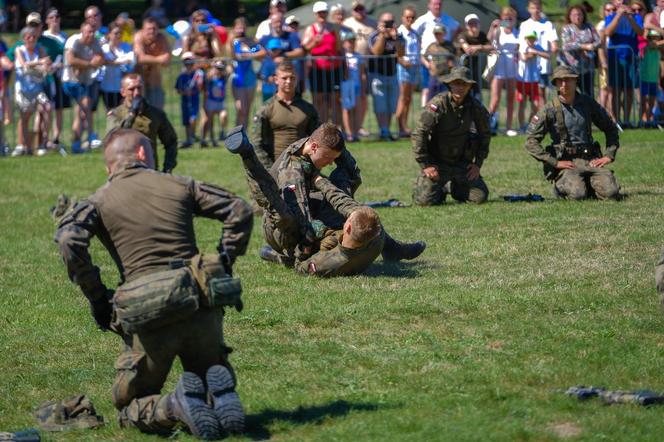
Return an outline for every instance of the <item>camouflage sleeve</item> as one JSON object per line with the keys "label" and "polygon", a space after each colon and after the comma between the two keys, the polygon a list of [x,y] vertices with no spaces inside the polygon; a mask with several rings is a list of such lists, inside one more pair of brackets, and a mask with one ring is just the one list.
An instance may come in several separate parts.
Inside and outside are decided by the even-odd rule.
{"label": "camouflage sleeve", "polygon": [[656,267],[655,273],[657,290],[661,300],[664,301],[664,247],[661,252],[661,256],[659,261]]}
{"label": "camouflage sleeve", "polygon": [[525,147],[532,156],[539,161],[547,163],[553,167],[555,167],[557,163],[557,159],[543,148],[541,143],[548,132],[552,123],[547,116],[547,106],[538,112],[531,120],[527,128],[526,135],[526,142]]}
{"label": "camouflage sleeve", "polygon": [[58,246],[69,276],[70,280],[79,286],[86,297],[92,302],[100,300],[105,297],[107,290],[101,279],[99,268],[93,264],[89,251],[90,241],[94,236],[106,231],[104,227],[99,214],[94,205],[88,200],[82,200],[59,222],[54,239]]}
{"label": "camouflage sleeve", "polygon": [[112,110],[107,113],[106,134],[110,133],[113,129],[120,128],[121,126],[122,120],[118,118],[116,114],[115,114]]}
{"label": "camouflage sleeve", "polygon": [[252,132],[251,141],[254,147],[257,156],[266,169],[270,169],[274,163],[275,159],[274,137],[270,124],[270,110],[269,103],[265,103],[258,111],[254,117],[252,127]]}
{"label": "camouflage sleeve", "polygon": [[617,127],[604,108],[595,100],[589,97],[591,109],[591,118],[593,123],[605,134],[606,140],[606,151],[605,155],[613,160],[614,160],[619,146],[619,132]]}
{"label": "camouflage sleeve", "polygon": [[313,165],[303,163],[307,161],[293,156],[285,163],[281,163],[282,167],[277,171],[277,182],[283,199],[289,209],[295,216],[301,228],[305,230],[309,229],[312,221],[312,217],[309,210],[309,200],[307,188],[307,181],[309,178],[305,172],[304,168],[309,167],[313,168]]}
{"label": "camouflage sleeve", "polygon": [[418,122],[412,134],[412,148],[415,155],[415,159],[422,169],[436,164],[429,150],[429,143],[430,135],[438,120],[439,116],[439,111],[440,103],[435,96],[423,109]]}
{"label": "camouflage sleeve", "polygon": [[233,263],[237,257],[245,254],[253,227],[253,212],[250,205],[240,197],[219,187],[210,184],[193,182],[193,189],[195,205],[194,210],[195,215],[218,220],[224,223],[218,249],[220,253],[225,251]]}
{"label": "camouflage sleeve", "polygon": [[316,188],[321,191],[324,197],[336,211],[340,213],[344,218],[348,218],[352,212],[363,206],[343,191],[334,185],[331,181],[326,178],[321,176],[322,177],[316,179],[315,184]]}
{"label": "camouflage sleeve", "polygon": [[491,139],[490,122],[490,116],[488,111],[480,101],[474,99],[475,100],[474,107],[474,121],[477,132],[478,140],[478,147],[475,153],[474,163],[481,168],[484,161],[489,156],[489,147]]}
{"label": "camouflage sleeve", "polygon": [[347,260],[347,259],[335,250],[334,249],[327,251],[320,251],[305,260],[296,262],[295,267],[296,271],[302,274],[319,276],[320,277],[331,277],[339,275],[338,271]]}
{"label": "camouflage sleeve", "polygon": [[361,185],[362,181],[361,172],[354,157],[347,148],[342,151],[341,155],[335,160],[336,167],[342,169],[345,174],[345,176],[349,182],[348,184],[352,190],[352,194]]}
{"label": "camouflage sleeve", "polygon": [[[169,173],[177,166],[177,156],[178,152],[177,147],[177,135],[173,127],[166,114],[162,112],[160,118],[161,123],[158,129],[158,137],[164,147],[165,153],[163,168],[163,172]],[[156,150],[157,146],[152,146]]]}

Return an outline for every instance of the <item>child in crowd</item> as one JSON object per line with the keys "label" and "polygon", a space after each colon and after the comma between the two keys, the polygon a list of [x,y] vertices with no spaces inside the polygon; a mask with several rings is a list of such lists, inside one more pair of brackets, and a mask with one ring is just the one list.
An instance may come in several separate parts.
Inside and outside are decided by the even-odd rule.
{"label": "child in crowd", "polygon": [[214,122],[215,118],[219,119],[221,129],[219,138],[222,142],[225,138],[225,131],[227,124],[227,112],[224,105],[227,76],[226,67],[221,61],[215,61],[209,71],[205,78],[206,99],[204,105],[205,111],[207,115],[207,119],[203,127],[202,140],[203,144],[209,134],[213,148],[218,146],[214,133]]}
{"label": "child in crowd", "polygon": [[358,132],[360,128],[359,114],[356,108],[357,101],[361,92],[361,81],[362,77],[366,76],[365,65],[362,57],[355,51],[356,35],[351,31],[349,32],[343,32],[341,36],[343,48],[345,56],[346,76],[341,85],[342,101],[342,119],[347,142],[353,142],[358,141]]}
{"label": "child in crowd", "polygon": [[646,29],[644,32],[647,41],[640,64],[641,84],[641,126],[648,128],[656,126],[653,113],[657,98],[658,83],[660,78],[660,69],[661,51],[664,46],[664,40],[661,29]]}
{"label": "child in crowd", "polygon": [[436,40],[427,47],[421,61],[427,68],[429,72],[429,98],[433,98],[435,95],[447,90],[446,84],[441,80],[448,74],[450,70],[455,64],[454,54],[455,50],[451,43],[446,41],[446,30],[445,26],[441,24],[434,25],[433,32]]}
{"label": "child in crowd", "polygon": [[199,93],[203,86],[204,74],[202,70],[196,68],[196,63],[192,52],[184,52],[181,58],[184,65],[184,68],[177,78],[175,87],[178,93],[181,97],[181,104],[182,122],[186,131],[186,140],[181,144],[180,148],[188,148],[192,146],[194,140],[194,136],[199,109]]}
{"label": "child in crowd", "polygon": [[544,103],[541,95],[539,86],[541,79],[539,58],[549,58],[549,52],[545,51],[537,42],[538,37],[536,32],[530,32],[522,41],[526,44],[521,44],[519,50],[519,56],[517,76],[517,94],[516,98],[519,105],[518,113],[519,123],[522,132],[525,132],[527,124],[525,118],[525,110],[528,100],[531,104],[531,114],[535,115]]}
{"label": "child in crowd", "polygon": [[263,102],[267,101],[276,93],[277,87],[275,83],[276,67],[283,59],[282,52],[281,39],[277,38],[272,38],[267,43],[265,48],[267,51],[268,55],[262,59],[259,75],[262,80],[262,87],[261,85]]}
{"label": "child in crowd", "polygon": [[8,148],[6,144],[4,133],[4,125],[2,119],[4,119],[4,113],[6,109],[4,107],[5,86],[4,69],[13,69],[13,64],[8,58],[4,50],[0,47],[0,155],[5,156],[8,152]]}

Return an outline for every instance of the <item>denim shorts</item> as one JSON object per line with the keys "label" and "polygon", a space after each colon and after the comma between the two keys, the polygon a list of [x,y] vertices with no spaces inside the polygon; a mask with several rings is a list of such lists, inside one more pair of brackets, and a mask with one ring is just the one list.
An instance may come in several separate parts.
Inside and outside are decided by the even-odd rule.
{"label": "denim shorts", "polygon": [[90,97],[90,88],[88,85],[84,85],[80,83],[74,82],[62,82],[62,88],[65,93],[75,101],[80,104],[80,101],[85,97]]}
{"label": "denim shorts", "polygon": [[397,71],[398,83],[401,84],[401,83],[418,84],[419,82],[420,74],[420,66],[416,65],[406,68],[401,65],[397,65]]}
{"label": "denim shorts", "polygon": [[399,94],[399,87],[396,75],[389,76],[373,73],[369,73],[370,88],[373,98],[374,108],[374,112],[379,113],[395,113]]}

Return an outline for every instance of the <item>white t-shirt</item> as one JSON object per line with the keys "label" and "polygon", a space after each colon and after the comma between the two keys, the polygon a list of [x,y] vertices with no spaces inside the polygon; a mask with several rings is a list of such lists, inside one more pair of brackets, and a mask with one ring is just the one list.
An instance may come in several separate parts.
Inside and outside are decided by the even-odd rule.
{"label": "white t-shirt", "polygon": [[436,24],[443,24],[446,29],[446,33],[445,40],[450,43],[460,25],[454,18],[446,14],[441,13],[440,17],[435,17],[431,11],[428,11],[427,13],[417,18],[412,27],[420,36],[421,40],[421,53],[424,54],[427,48],[436,41],[433,29]]}
{"label": "white t-shirt", "polygon": [[[519,56],[518,67],[518,72],[517,79],[524,82],[534,82],[539,83],[540,79],[540,73],[538,64],[538,60],[542,57],[537,56],[530,59],[526,61],[521,59]],[[528,46],[519,46],[519,54],[525,54],[528,49]],[[534,48],[539,51],[543,51],[542,47],[535,43]]]}
{"label": "white t-shirt", "polygon": [[400,25],[397,30],[398,34],[404,38],[405,42],[405,57],[413,64],[419,64],[419,55],[421,50],[420,45],[420,37],[412,27],[410,31],[403,25]]}
{"label": "white t-shirt", "polygon": [[271,34],[271,29],[270,20],[269,18],[264,20],[258,25],[256,29],[255,38],[256,40],[260,40],[262,37],[267,36]]}
{"label": "white t-shirt", "polygon": [[[65,44],[65,53],[72,50],[75,57],[85,60],[90,61],[95,54],[103,54],[102,49],[98,41],[94,38],[91,44],[87,45],[81,43],[80,40],[82,36],[80,32],[68,38]],[[74,82],[89,86],[98,77],[100,69],[96,68],[74,68],[68,65],[66,55],[62,79],[63,82]]]}
{"label": "white t-shirt", "polygon": [[[551,44],[558,41],[558,37],[557,32],[552,22],[542,17],[538,22],[530,18],[520,24],[519,31],[519,39],[520,45],[526,46],[525,36],[536,33],[538,37],[536,44],[542,47],[544,51],[551,51]],[[540,73],[543,74],[550,74],[552,70],[550,60],[540,57],[539,61]]]}

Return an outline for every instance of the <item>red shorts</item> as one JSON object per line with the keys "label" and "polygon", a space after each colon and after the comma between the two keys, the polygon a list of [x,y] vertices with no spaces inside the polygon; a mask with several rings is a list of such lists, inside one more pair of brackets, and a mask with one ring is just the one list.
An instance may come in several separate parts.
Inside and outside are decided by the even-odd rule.
{"label": "red shorts", "polygon": [[519,103],[523,102],[525,98],[529,98],[535,102],[539,101],[540,96],[539,93],[539,86],[538,82],[527,82],[517,81],[517,96],[516,98]]}

